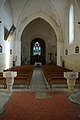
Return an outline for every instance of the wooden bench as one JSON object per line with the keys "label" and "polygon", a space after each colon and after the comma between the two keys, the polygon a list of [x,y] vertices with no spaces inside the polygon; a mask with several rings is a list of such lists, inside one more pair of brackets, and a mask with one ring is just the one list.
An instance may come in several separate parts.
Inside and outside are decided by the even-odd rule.
{"label": "wooden bench", "polygon": [[62,84],[67,84],[67,81],[65,77],[64,79],[64,72],[68,71],[72,71],[70,70],[59,66],[53,65],[44,65],[43,67],[42,65],[42,70],[47,81],[50,86],[51,89],[53,84],[59,84],[57,85]]}
{"label": "wooden bench", "polygon": [[48,83],[50,86],[51,89],[52,87],[52,85],[55,84],[67,84],[67,82],[66,78],[65,78],[62,76],[52,76],[48,78]]}
{"label": "wooden bench", "polygon": [[6,80],[3,76],[3,72],[0,72],[0,85],[4,85],[4,90],[6,87]]}
{"label": "wooden bench", "polygon": [[[17,77],[14,78],[14,85],[27,85],[27,87],[28,89],[31,81],[31,80],[33,72],[34,66],[32,65],[25,65],[21,66],[17,66],[10,68],[4,71],[17,71]],[[5,85],[7,83],[4,83],[4,87]],[[7,86],[6,85],[6,87],[7,87]]]}
{"label": "wooden bench", "polygon": [[80,84],[80,71],[78,74],[78,78],[76,80],[76,84]]}
{"label": "wooden bench", "polygon": [[32,75],[32,73],[18,73],[17,77],[14,78],[14,85],[19,84],[20,86],[20,84],[24,85],[28,85],[27,86],[28,89],[31,81]]}

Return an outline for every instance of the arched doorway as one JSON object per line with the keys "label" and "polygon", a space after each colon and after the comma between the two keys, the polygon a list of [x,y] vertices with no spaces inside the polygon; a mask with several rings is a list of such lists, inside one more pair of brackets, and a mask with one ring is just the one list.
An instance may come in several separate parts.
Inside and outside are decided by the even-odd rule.
{"label": "arched doorway", "polygon": [[32,40],[31,45],[31,49],[30,47],[31,53],[30,63],[33,64],[36,62],[42,62],[40,63],[45,64],[45,43],[43,39],[39,38],[36,38]]}

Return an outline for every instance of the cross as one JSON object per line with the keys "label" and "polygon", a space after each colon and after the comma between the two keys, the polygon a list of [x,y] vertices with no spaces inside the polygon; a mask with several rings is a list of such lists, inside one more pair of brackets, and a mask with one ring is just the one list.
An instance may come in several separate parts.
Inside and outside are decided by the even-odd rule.
{"label": "cross", "polygon": [[51,52],[47,54],[50,55],[50,61],[51,59],[51,58],[53,54],[53,53],[52,54]]}

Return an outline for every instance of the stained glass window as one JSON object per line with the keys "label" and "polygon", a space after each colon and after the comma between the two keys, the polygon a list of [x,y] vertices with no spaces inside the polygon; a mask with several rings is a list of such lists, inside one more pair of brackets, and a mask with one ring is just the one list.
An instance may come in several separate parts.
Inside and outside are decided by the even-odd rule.
{"label": "stained glass window", "polygon": [[33,48],[33,55],[41,55],[41,47],[39,43],[40,42],[35,42]]}

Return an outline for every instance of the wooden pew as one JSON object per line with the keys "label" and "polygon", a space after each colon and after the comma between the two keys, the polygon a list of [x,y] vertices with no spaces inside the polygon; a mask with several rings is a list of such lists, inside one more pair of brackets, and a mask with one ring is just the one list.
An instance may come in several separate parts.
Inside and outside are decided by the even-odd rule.
{"label": "wooden pew", "polygon": [[65,78],[61,75],[52,75],[54,76],[50,76],[48,79],[48,85],[49,83],[51,90],[52,88],[53,83],[54,84],[59,84],[57,85],[62,84],[67,84],[67,82],[66,78]]}
{"label": "wooden pew", "polygon": [[42,65],[42,70],[47,81],[50,86],[51,89],[53,84],[59,84],[57,85],[62,84],[67,84],[67,81],[65,77],[64,79],[64,72],[68,71],[72,71],[70,70],[59,66],[53,65],[44,65],[43,67]]}
{"label": "wooden pew", "polygon": [[32,75],[32,73],[25,73],[21,72],[23,73],[18,73],[17,77],[14,78],[14,85],[18,84],[21,85],[22,84],[23,85],[27,85],[27,89],[28,89],[31,81]]}
{"label": "wooden pew", "polygon": [[[31,81],[31,80],[33,72],[34,66],[32,65],[24,65],[20,66],[17,66],[10,68],[4,71],[17,71],[17,77],[14,78],[14,85],[27,85],[27,87],[28,89]],[[5,82],[5,84],[6,84],[6,83]]]}
{"label": "wooden pew", "polygon": [[6,87],[6,80],[3,76],[3,72],[0,72],[0,85],[4,85],[4,90]]}
{"label": "wooden pew", "polygon": [[78,78],[76,80],[76,84],[80,84],[80,71],[78,74]]}

